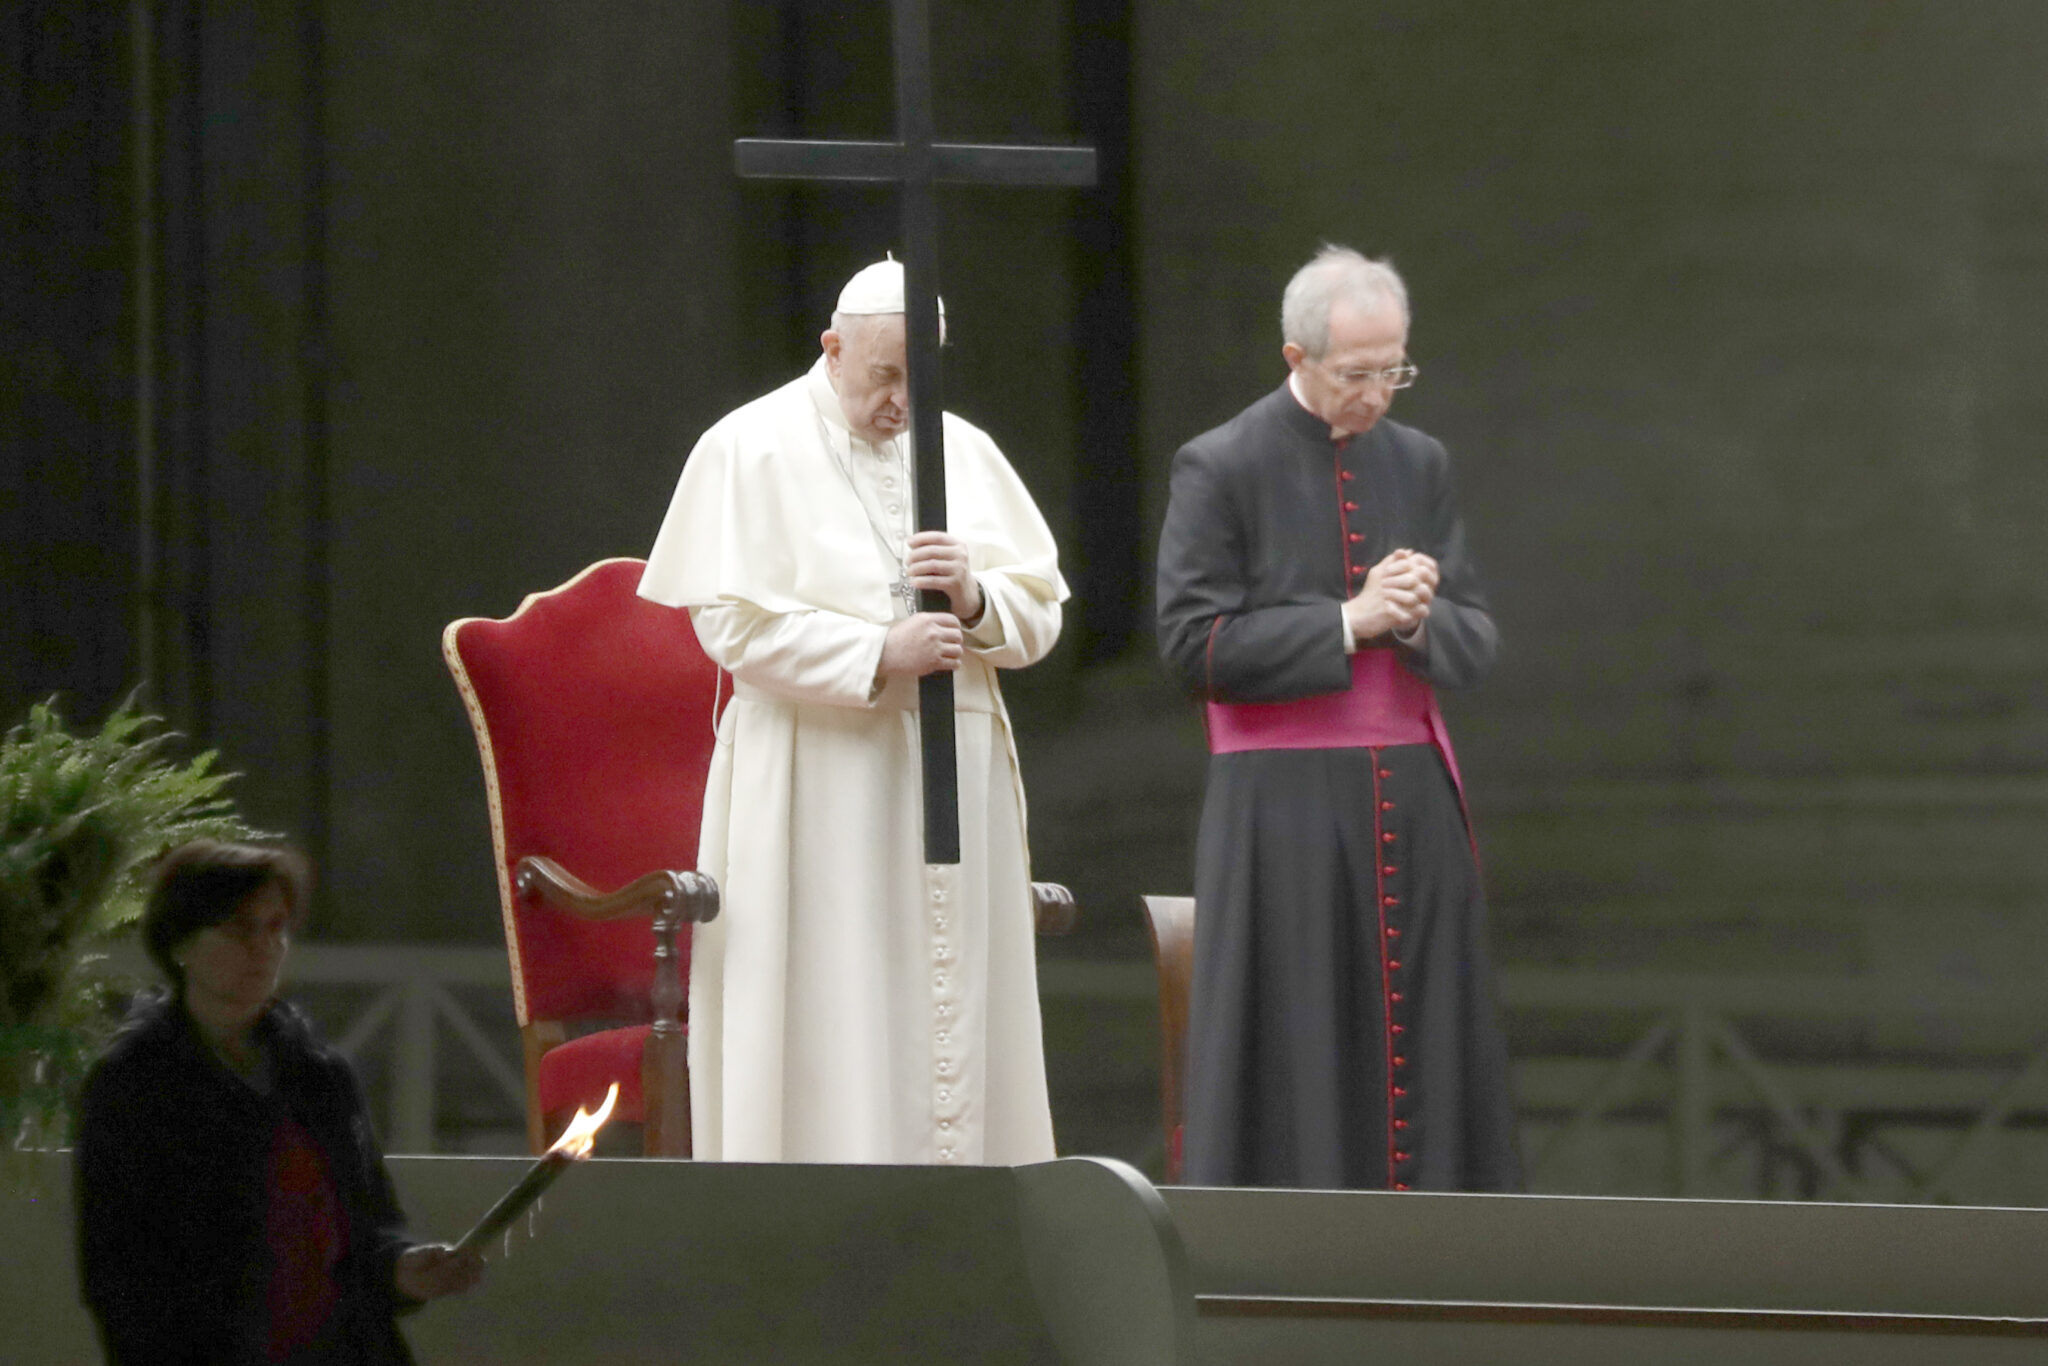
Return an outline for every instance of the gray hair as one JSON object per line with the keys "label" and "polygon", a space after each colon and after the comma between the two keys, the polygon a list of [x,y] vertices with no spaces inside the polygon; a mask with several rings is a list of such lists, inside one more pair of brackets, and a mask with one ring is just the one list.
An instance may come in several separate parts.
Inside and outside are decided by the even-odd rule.
{"label": "gray hair", "polygon": [[1330,312],[1340,300],[1364,310],[1386,300],[1398,306],[1404,320],[1410,317],[1407,289],[1388,259],[1372,260],[1349,248],[1326,244],[1315,257],[1296,272],[1284,291],[1281,310],[1283,341],[1299,346],[1312,359],[1320,359],[1327,349]]}

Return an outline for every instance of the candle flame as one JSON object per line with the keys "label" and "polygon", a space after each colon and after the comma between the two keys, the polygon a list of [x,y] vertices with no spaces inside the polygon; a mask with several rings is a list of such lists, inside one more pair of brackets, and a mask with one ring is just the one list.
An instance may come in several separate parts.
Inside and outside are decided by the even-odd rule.
{"label": "candle flame", "polygon": [[599,1109],[593,1114],[579,1107],[576,1115],[566,1127],[560,1138],[548,1149],[549,1153],[565,1153],[572,1158],[581,1159],[587,1157],[593,1149],[596,1134],[608,1120],[614,1108],[619,1092],[619,1084],[614,1082]]}

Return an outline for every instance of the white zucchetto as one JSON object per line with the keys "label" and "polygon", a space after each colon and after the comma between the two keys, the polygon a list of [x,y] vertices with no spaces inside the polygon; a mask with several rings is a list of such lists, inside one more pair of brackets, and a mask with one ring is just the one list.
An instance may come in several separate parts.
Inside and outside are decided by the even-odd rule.
{"label": "white zucchetto", "polygon": [[[836,312],[846,315],[900,314],[906,312],[903,264],[891,258],[866,266],[849,279],[839,295]],[[939,316],[945,316],[943,298],[938,301]]]}

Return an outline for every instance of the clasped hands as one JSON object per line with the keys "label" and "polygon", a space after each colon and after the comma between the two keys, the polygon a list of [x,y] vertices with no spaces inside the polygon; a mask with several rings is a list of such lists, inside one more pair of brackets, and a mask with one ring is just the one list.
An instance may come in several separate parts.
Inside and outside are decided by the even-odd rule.
{"label": "clasped hands", "polygon": [[885,639],[878,672],[916,676],[959,670],[965,650],[965,624],[978,622],[985,607],[980,587],[970,571],[967,547],[951,534],[941,531],[920,531],[909,537],[906,570],[909,583],[919,591],[937,591],[947,595],[952,612],[919,612],[892,624]]}
{"label": "clasped hands", "polygon": [[1355,640],[1366,641],[1391,631],[1410,636],[1427,620],[1440,577],[1438,562],[1426,554],[1404,548],[1394,550],[1368,572],[1363,589],[1344,604],[1345,618]]}

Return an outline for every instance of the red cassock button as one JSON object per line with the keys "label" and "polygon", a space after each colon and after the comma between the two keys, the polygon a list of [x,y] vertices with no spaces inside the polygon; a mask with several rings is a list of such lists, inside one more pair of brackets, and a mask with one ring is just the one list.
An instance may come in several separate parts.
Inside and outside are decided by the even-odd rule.
{"label": "red cassock button", "polygon": [[1378,772],[1378,776],[1382,779],[1390,779],[1394,776],[1391,770],[1381,768]]}
{"label": "red cassock button", "polygon": [[1393,865],[1385,865],[1382,869],[1383,875],[1390,876],[1394,875],[1398,872],[1398,868]]}
{"label": "red cassock button", "polygon": [[1403,994],[1397,991],[1390,993],[1390,1000],[1395,1003],[1400,1003],[1404,999]]}
{"label": "red cassock button", "polygon": [[1393,1126],[1396,1131],[1402,1131],[1409,1127],[1409,1122],[1404,1119],[1395,1119]]}
{"label": "red cassock button", "polygon": [[1387,930],[1387,936],[1392,939],[1398,939],[1402,932],[1399,928],[1389,927]]}
{"label": "red cassock button", "polygon": [[1390,811],[1395,809],[1395,804],[1391,801],[1382,801],[1379,808],[1383,811]]}
{"label": "red cassock button", "polygon": [[1362,534],[1358,533],[1351,533],[1347,536],[1349,541],[1355,543],[1362,541]]}
{"label": "red cassock button", "polygon": [[1397,971],[1402,968],[1402,963],[1398,960],[1389,960],[1387,966],[1389,970]]}
{"label": "red cassock button", "polygon": [[1384,843],[1391,843],[1395,842],[1397,837],[1394,832],[1385,832],[1382,837]]}
{"label": "red cassock button", "polygon": [[1404,1097],[1408,1094],[1406,1088],[1397,1086],[1392,1088],[1392,1094],[1396,1097]]}
{"label": "red cassock button", "polygon": [[1409,1161],[1412,1155],[1408,1152],[1404,1151],[1397,1151],[1392,1155],[1395,1162],[1404,1162]]}
{"label": "red cassock button", "polygon": [[1351,481],[1354,477],[1353,472],[1346,470],[1340,470],[1340,477],[1342,481]]}
{"label": "red cassock button", "polygon": [[1409,1184],[1404,1182],[1395,1182],[1393,1188],[1396,1191],[1404,1192],[1410,1190]]}
{"label": "red cassock button", "polygon": [[1396,907],[1399,903],[1398,898],[1390,895],[1382,897],[1382,905],[1388,907]]}
{"label": "red cassock button", "polygon": [[1343,509],[1348,512],[1358,510],[1358,504],[1352,501],[1346,501],[1343,505]]}
{"label": "red cassock button", "polygon": [[1390,1031],[1393,1035],[1398,1036],[1405,1033],[1405,1026],[1397,1023],[1390,1026]]}

